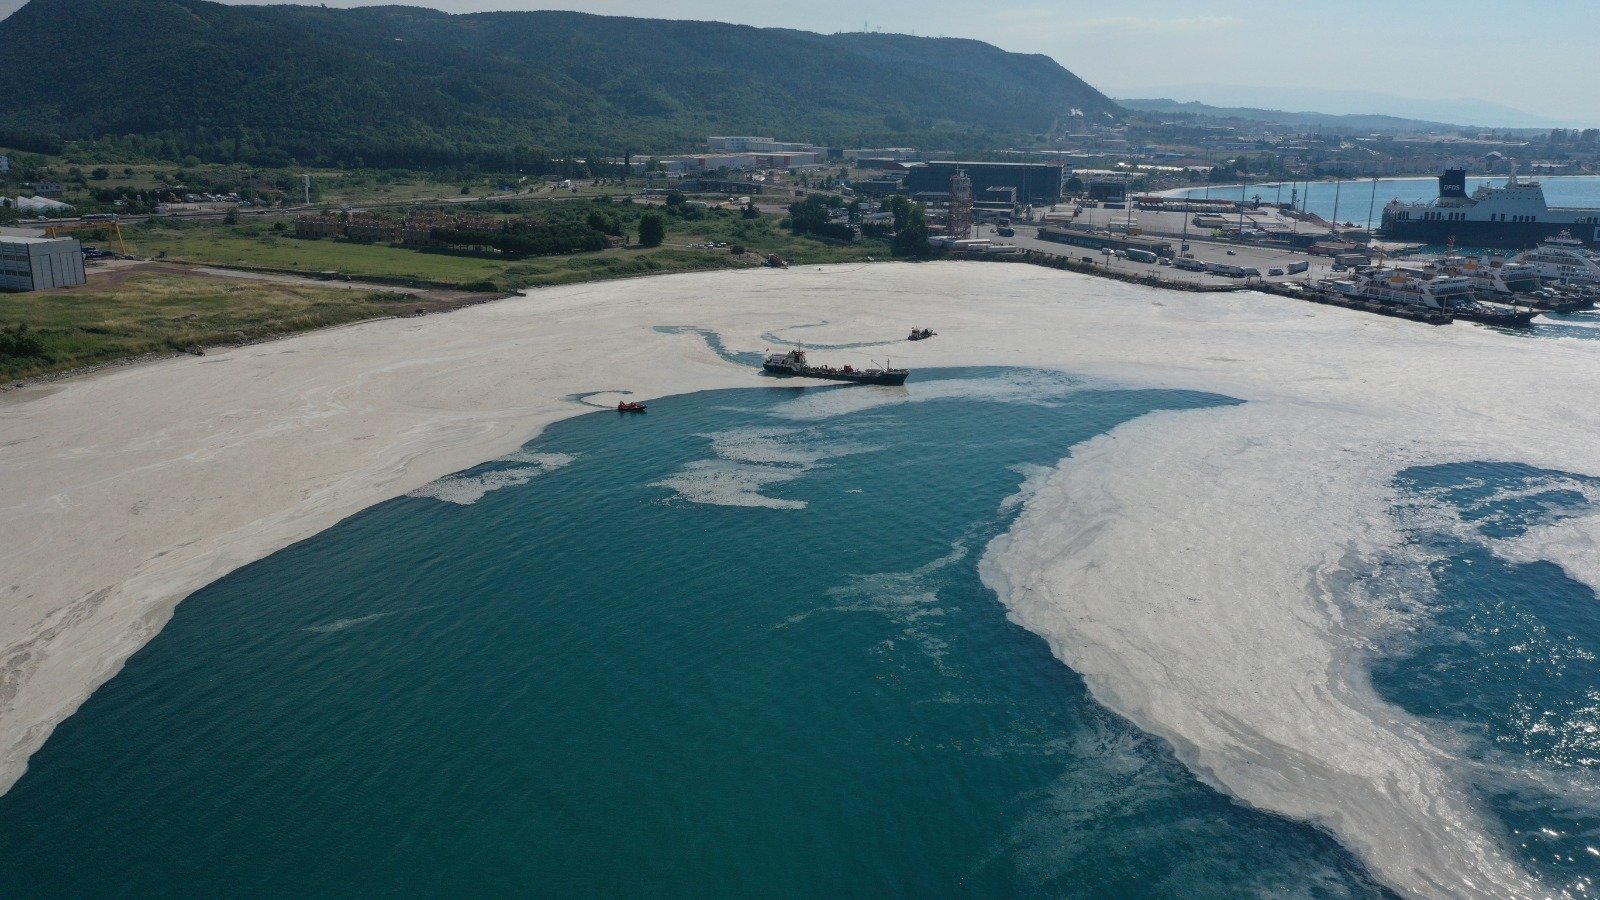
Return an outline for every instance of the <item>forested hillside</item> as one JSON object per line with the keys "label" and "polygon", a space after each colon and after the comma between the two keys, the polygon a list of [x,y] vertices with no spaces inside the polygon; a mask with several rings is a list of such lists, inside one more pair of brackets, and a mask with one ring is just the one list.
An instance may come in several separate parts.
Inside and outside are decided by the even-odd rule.
{"label": "forested hillside", "polygon": [[7,98],[0,106],[0,140],[101,139],[131,152],[226,161],[427,165],[470,161],[502,165],[518,154],[650,152],[692,147],[710,133],[754,133],[834,144],[910,143],[955,148],[985,145],[1065,126],[1074,110],[1100,119],[1119,110],[1110,100],[1047,57],[1008,53],[982,42],[879,34],[823,34],[712,23],[606,17],[567,12],[449,14],[410,7],[227,6],[202,0],[34,0],[0,24],[0,80]]}

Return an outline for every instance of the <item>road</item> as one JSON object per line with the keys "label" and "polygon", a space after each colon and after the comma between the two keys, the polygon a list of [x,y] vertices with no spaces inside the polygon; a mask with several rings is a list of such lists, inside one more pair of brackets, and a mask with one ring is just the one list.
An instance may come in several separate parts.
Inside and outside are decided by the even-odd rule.
{"label": "road", "polygon": [[[1168,281],[1218,285],[1237,285],[1240,280],[1107,256],[1094,249],[1063,244],[1037,239],[1037,227],[1017,224],[1015,237],[999,237],[991,226],[980,226],[978,236],[1048,254],[1070,258],[1092,257],[1096,262],[1116,270],[1156,276]],[[1222,262],[1247,268],[1256,268],[1265,273],[1274,268],[1282,268],[1293,262],[1307,262],[1310,266],[1308,272],[1292,276],[1267,276],[1260,280],[1269,282],[1302,281],[1307,278],[1326,278],[1333,274],[1329,259],[1292,251],[1190,239],[1190,251],[1197,260],[1209,262]]]}

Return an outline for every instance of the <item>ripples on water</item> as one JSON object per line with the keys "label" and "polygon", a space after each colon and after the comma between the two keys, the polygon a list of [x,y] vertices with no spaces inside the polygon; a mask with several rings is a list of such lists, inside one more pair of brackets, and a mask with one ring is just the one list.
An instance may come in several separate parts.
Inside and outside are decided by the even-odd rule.
{"label": "ripples on water", "polygon": [[1413,626],[1398,633],[1374,667],[1374,684],[1389,700],[1437,725],[1440,739],[1458,754],[1466,776],[1477,785],[1486,808],[1500,820],[1510,843],[1529,867],[1580,896],[1591,892],[1600,871],[1600,618],[1594,589],[1544,557],[1558,555],[1563,526],[1594,514],[1600,479],[1506,463],[1475,463],[1422,467],[1403,472],[1398,482],[1408,500],[1401,512],[1429,574],[1429,590],[1418,594]]}
{"label": "ripples on water", "polygon": [[[517,456],[477,467],[369,511],[207,587],[181,605],[170,625],[54,735],[0,807],[0,877],[9,895],[488,894],[695,896],[1363,896],[1383,893],[1331,839],[1315,829],[1245,809],[1197,782],[1164,747],[1098,707],[1039,639],[1013,625],[975,573],[979,550],[1010,524],[1019,490],[1077,443],[1149,411],[1226,404],[1227,399],[1183,392],[1105,390],[1047,373],[978,370],[920,374],[908,388],[753,389],[661,398],[644,417],[597,412],[558,424]],[[704,473],[745,467],[729,486]]]}

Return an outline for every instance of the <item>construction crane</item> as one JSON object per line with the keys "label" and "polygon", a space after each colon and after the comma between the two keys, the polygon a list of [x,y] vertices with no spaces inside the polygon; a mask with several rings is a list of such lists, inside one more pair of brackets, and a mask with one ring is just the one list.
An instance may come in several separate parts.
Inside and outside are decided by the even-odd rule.
{"label": "construction crane", "polygon": [[119,222],[115,219],[106,219],[68,223],[53,224],[46,227],[46,237],[57,238],[67,234],[86,231],[106,231],[108,236],[108,241],[114,240],[123,256],[128,256],[128,250],[121,232]]}

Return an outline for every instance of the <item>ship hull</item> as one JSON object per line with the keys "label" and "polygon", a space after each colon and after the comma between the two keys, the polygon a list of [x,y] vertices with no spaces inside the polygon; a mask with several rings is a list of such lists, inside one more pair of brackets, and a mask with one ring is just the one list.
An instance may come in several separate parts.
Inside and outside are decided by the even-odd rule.
{"label": "ship hull", "polygon": [[853,383],[897,386],[905,383],[909,374],[905,371],[895,371],[871,373],[830,371],[809,369],[796,370],[790,367],[775,365],[764,365],[763,370],[771,375],[805,377]]}
{"label": "ship hull", "polygon": [[1565,231],[1591,249],[1600,249],[1600,226],[1555,222],[1538,222],[1438,221],[1398,220],[1385,216],[1381,230],[1387,240],[1443,245],[1453,240],[1458,246],[1521,250],[1532,248],[1547,239],[1556,237]]}

